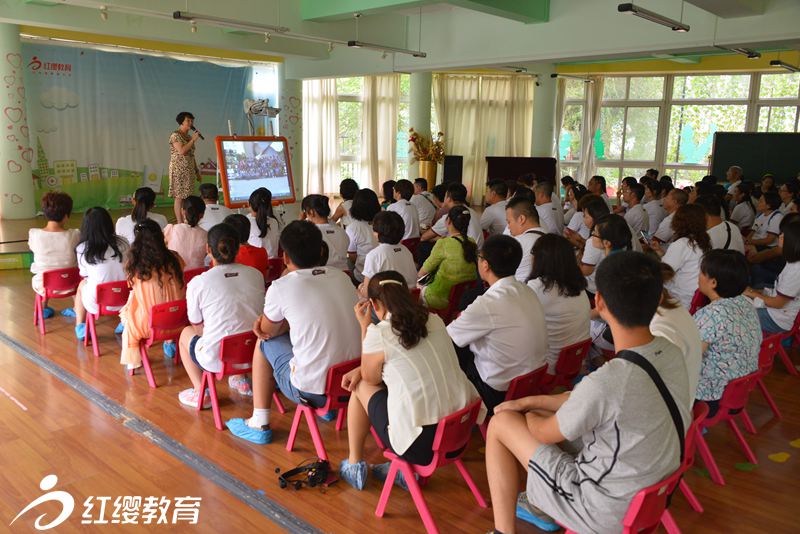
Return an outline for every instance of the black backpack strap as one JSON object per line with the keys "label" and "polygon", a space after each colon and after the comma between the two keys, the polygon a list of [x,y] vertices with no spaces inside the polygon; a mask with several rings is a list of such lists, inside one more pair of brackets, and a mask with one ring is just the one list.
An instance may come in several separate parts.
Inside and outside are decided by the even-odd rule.
{"label": "black backpack strap", "polygon": [[648,360],[638,353],[624,349],[617,354],[617,358],[621,358],[638,366],[648,374],[656,386],[664,401],[669,411],[678,434],[680,445],[680,460],[682,465],[684,459],[685,439],[685,431],[683,422],[677,405],[672,395],[656,369]]}
{"label": "black backpack strap", "polygon": [[727,250],[729,247],[731,243],[732,235],[731,226],[729,222],[725,221],[726,228],[727,232],[727,237],[724,247],[723,245],[723,249]]}

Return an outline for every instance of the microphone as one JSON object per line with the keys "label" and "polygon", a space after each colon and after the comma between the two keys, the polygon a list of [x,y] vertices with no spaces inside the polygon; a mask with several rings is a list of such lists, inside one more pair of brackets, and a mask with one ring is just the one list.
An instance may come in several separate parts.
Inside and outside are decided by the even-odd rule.
{"label": "microphone", "polygon": [[198,131],[197,130],[194,126],[191,126],[190,129],[191,131],[196,132],[199,134],[200,139],[204,140],[205,139],[203,135]]}

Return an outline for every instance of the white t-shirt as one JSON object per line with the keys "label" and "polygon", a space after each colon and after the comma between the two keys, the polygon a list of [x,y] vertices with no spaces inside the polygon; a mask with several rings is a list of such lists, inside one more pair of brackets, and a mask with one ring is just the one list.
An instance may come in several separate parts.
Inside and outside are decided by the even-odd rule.
{"label": "white t-shirt", "polygon": [[506,392],[512,379],[541,367],[546,361],[548,348],[546,323],[542,306],[532,289],[512,277],[507,277],[499,280],[462,312],[460,316],[446,327],[454,343],[460,347],[469,346],[475,357],[475,366],[482,380],[495,390]]}
{"label": "white t-shirt", "polygon": [[257,269],[236,263],[215,266],[203,273],[194,277],[186,287],[187,312],[189,321],[193,324],[203,324],[203,332],[195,347],[195,355],[198,362],[205,370],[212,372],[222,371],[222,365],[219,352],[221,340],[226,336],[252,330],[254,322],[259,318],[264,302],[264,277]]}
{"label": "white t-shirt", "polygon": [[698,279],[703,252],[698,246],[692,245],[687,237],[682,237],[672,243],[662,258],[662,262],[671,266],[675,272],[674,278],[665,285],[671,295],[687,309],[691,309],[691,301],[698,287]]}
{"label": "white t-shirt", "polygon": [[537,227],[526,230],[521,234],[513,237],[520,243],[523,253],[521,261],[515,274],[515,278],[522,283],[526,283],[531,272],[532,266],[532,249],[536,241],[546,233],[542,228]]}
{"label": "white t-shirt", "polygon": [[791,212],[792,202],[787,203],[789,204],[785,203],[781,204],[781,206],[777,209],[784,215],[785,215]]}
{"label": "white t-shirt", "polygon": [[32,281],[32,287],[38,294],[44,294],[42,273],[51,270],[73,267],[77,265],[75,249],[80,239],[80,231],[71,228],[61,232],[50,232],[37,228],[31,228],[29,232],[28,247],[33,253],[33,262],[30,267],[30,271],[34,274]]}
{"label": "white t-shirt", "polygon": [[223,205],[215,204],[206,204],[204,214],[198,225],[207,232],[214,226],[223,222],[226,217],[234,212],[229,208]]}
{"label": "white t-shirt", "polygon": [[251,214],[246,215],[250,223],[250,234],[248,240],[248,244],[252,246],[264,248],[267,252],[268,258],[274,258],[278,256],[280,233],[281,229],[278,220],[274,218],[269,218],[267,232],[264,237],[260,237],[260,230],[257,223],[255,215]]}
{"label": "white t-shirt", "polygon": [[371,278],[376,274],[385,271],[393,270],[399,272],[406,281],[409,287],[412,288],[416,286],[417,272],[412,253],[404,246],[400,244],[394,244],[380,243],[366,255],[364,266],[362,273],[364,278]]}
{"label": "white t-shirt", "polygon": [[403,220],[405,228],[403,240],[416,238],[420,238],[420,229],[419,214],[417,210],[410,201],[401,199],[392,204],[387,207],[387,211],[391,211],[399,214]]}
{"label": "white t-shirt", "polygon": [[652,236],[657,239],[663,243],[667,244],[671,242],[674,235],[674,232],[671,226],[674,216],[674,212],[666,215],[658,226],[656,231]]}
{"label": "white t-shirt", "polygon": [[347,252],[349,248],[349,239],[344,229],[337,225],[329,223],[315,225],[320,229],[323,239],[327,244],[329,249],[328,260],[326,266],[337,268],[343,271],[348,269],[347,256]]}
{"label": "white t-shirt", "polygon": [[435,216],[437,208],[433,200],[433,195],[427,191],[413,195],[410,201],[417,210],[419,218],[420,225],[426,227],[430,227]]}
{"label": "white t-shirt", "polygon": [[731,214],[730,219],[738,225],[740,229],[752,227],[755,220],[756,214],[749,204],[748,202],[742,202],[734,206]]}
{"label": "white t-shirt", "polygon": [[539,278],[528,281],[528,286],[535,292],[544,310],[548,341],[548,352],[547,356],[548,372],[554,374],[560,350],[564,347],[589,339],[590,301],[583,290],[578,296],[569,297],[560,295],[558,288],[555,284],[549,291],[545,290],[543,282]]}
{"label": "white t-shirt", "polygon": [[571,230],[579,234],[584,240],[588,240],[591,234],[591,230],[586,226],[583,216],[583,212],[576,212],[571,218],[567,227]]}
{"label": "white t-shirt", "polygon": [[[476,212],[472,209],[466,206],[462,206],[470,212],[470,220],[467,235],[474,240],[479,250],[483,245],[483,234],[480,224],[480,220]],[[432,226],[431,230],[437,235],[441,237],[449,237],[449,233],[447,229],[447,216],[443,216]]]}
{"label": "white t-shirt", "polygon": [[381,376],[387,388],[387,408],[389,423],[388,431],[392,449],[399,454],[403,454],[422,432],[423,426],[436,424],[442,418],[462,409],[478,397],[478,393],[460,369],[455,350],[442,321],[436,314],[430,313],[426,325],[428,334],[414,347],[407,349],[402,346],[390,323],[391,314],[381,322],[369,326],[361,346],[364,354],[383,352],[385,357]]}
{"label": "white t-shirt", "polygon": [[489,235],[497,235],[502,233],[506,226],[505,209],[507,201],[505,200],[501,200],[485,208],[481,216],[480,222],[482,230],[488,232]]}
{"label": "white t-shirt", "polygon": [[777,278],[775,284],[775,290],[776,294],[791,299],[783,308],[767,308],[768,313],[776,324],[786,331],[791,331],[800,308],[800,262],[794,262],[792,263],[787,263]]}
{"label": "white t-shirt", "polygon": [[88,263],[84,255],[86,243],[77,244],[76,250],[78,265],[81,276],[85,278],[86,282],[81,291],[81,300],[87,312],[94,314],[99,312],[96,296],[96,289],[99,284],[110,282],[127,280],[124,268],[124,255],[129,247],[128,243],[122,240],[119,246],[121,257],[114,257],[114,252],[111,246],[107,249],[102,259],[93,264]]}
{"label": "white t-shirt", "polygon": [[362,274],[364,267],[366,255],[379,244],[374,235],[372,225],[368,222],[351,218],[351,220],[346,229],[346,233],[349,240],[348,253],[356,253],[356,261],[353,275],[360,282],[363,278]]}
{"label": "white t-shirt", "polygon": [[[118,218],[115,227],[115,233],[125,239],[131,244],[134,242],[134,230],[135,224],[132,218],[132,214]],[[162,232],[168,223],[166,217],[157,213],[149,212],[146,218],[157,222],[162,230]]]}
{"label": "white t-shirt", "polygon": [[540,226],[548,233],[562,235],[564,230],[563,215],[560,211],[557,204],[549,203],[538,205],[536,207],[539,217]]}
{"label": "white t-shirt", "polygon": [[633,237],[637,240],[641,231],[649,232],[649,218],[642,205],[638,204],[626,210],[624,217],[631,228]]}
{"label": "white t-shirt", "polygon": [[667,214],[662,205],[660,200],[652,200],[644,204],[643,208],[647,214],[648,218],[648,229],[658,229],[660,224]]}
{"label": "white t-shirt", "polygon": [[344,215],[341,217],[340,221],[341,225],[345,228],[351,224],[353,220],[350,214],[350,210],[353,202],[352,198],[351,200],[345,200],[341,203],[341,207],[342,207],[344,211]]}
{"label": "white t-shirt", "polygon": [[683,305],[673,309],[669,309],[659,306],[650,324],[651,333],[655,336],[662,336],[678,347],[684,358],[689,379],[690,397],[690,407],[693,405],[700,373],[702,358],[702,342],[698,328],[693,318]]}
{"label": "white t-shirt", "polygon": [[[770,234],[777,236],[780,235],[780,224],[783,218],[783,214],[780,211],[776,210],[767,215],[762,213],[756,218],[752,228],[753,232],[752,239],[764,239]],[[766,247],[771,248],[777,246],[778,240],[776,239]]]}
{"label": "white t-shirt", "polygon": [[292,384],[302,392],[321,395],[325,393],[328,369],[333,365],[360,357],[361,351],[360,328],[353,311],[357,298],[356,291],[348,276],[341,271],[325,267],[317,267],[289,272],[271,284],[264,303],[264,316],[273,322],[287,321],[290,327],[289,334],[293,349],[293,357],[290,363]]}
{"label": "white t-shirt", "polygon": [[586,242],[582,258],[581,263],[588,266],[594,266],[592,273],[586,276],[587,284],[587,290],[592,293],[597,293],[595,279],[597,268],[602,260],[605,259],[605,250],[595,247],[591,239],[587,239]]}
{"label": "white t-shirt", "polygon": [[[734,224],[728,221],[724,221],[719,224],[707,230],[709,236],[711,241],[712,249],[726,249],[736,250],[744,254],[745,249],[743,240],[740,229]],[[726,242],[729,245],[726,247]]]}

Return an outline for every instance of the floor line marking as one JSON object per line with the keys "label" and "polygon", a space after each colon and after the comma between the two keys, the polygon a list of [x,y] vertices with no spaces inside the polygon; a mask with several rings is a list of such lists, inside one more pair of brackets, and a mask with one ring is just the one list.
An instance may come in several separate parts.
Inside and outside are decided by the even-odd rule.
{"label": "floor line marking", "polygon": [[10,399],[13,402],[20,408],[24,411],[28,411],[28,408],[1,386],[0,387],[0,392]]}

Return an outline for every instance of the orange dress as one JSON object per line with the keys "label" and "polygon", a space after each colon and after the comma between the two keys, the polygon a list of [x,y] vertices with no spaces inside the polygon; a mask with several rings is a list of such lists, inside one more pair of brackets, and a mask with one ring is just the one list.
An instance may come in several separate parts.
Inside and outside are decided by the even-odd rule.
{"label": "orange dress", "polygon": [[141,358],[139,350],[139,341],[150,337],[150,316],[151,308],[155,305],[185,298],[185,288],[180,281],[171,275],[162,274],[160,279],[155,275],[145,282],[137,278],[133,280],[131,292],[127,303],[120,311],[120,318],[123,325],[121,363],[137,366],[141,365]]}

